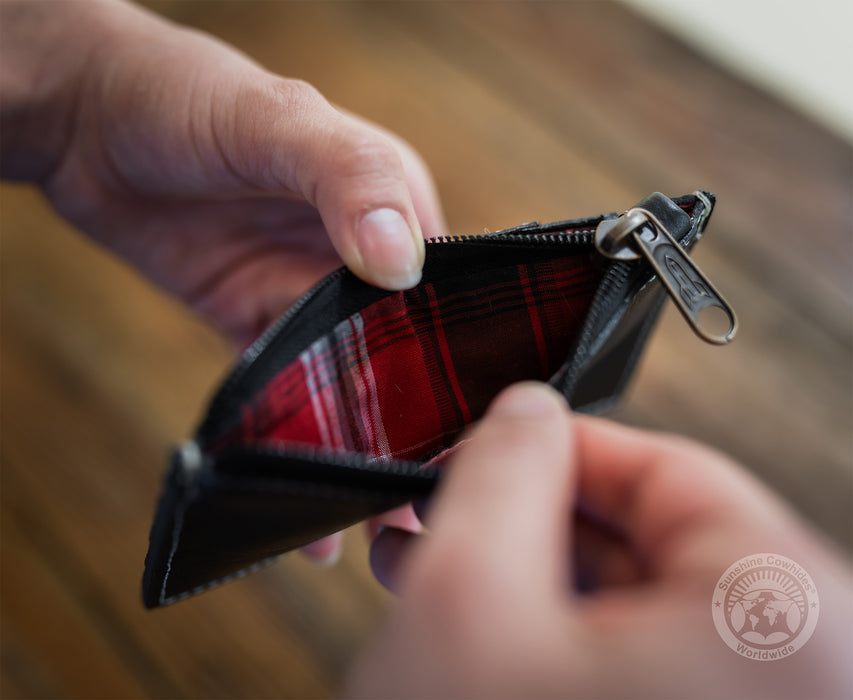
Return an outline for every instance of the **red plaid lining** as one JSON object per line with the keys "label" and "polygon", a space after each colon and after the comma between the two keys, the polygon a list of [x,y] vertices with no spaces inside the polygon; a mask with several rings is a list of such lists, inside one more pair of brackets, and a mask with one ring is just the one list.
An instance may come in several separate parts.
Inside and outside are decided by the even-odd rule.
{"label": "red plaid lining", "polygon": [[530,264],[479,272],[460,279],[439,280],[381,299],[338,324],[332,332],[318,339],[272,379],[244,409],[237,440],[249,444],[264,442],[309,444],[337,450],[359,452],[380,459],[426,459],[451,444],[465,426],[479,418],[494,395],[507,384],[524,379],[547,379],[559,368],[570,351],[600,279],[600,273],[592,269],[586,256],[574,256]]}

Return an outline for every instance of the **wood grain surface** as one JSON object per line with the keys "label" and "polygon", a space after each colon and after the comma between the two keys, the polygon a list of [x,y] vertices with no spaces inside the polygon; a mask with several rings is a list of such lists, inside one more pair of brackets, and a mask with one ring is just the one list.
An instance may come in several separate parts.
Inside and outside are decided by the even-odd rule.
{"label": "wood grain surface", "polygon": [[[694,257],[738,309],[742,331],[734,344],[722,349],[700,343],[673,309],[667,307],[617,419],[701,438],[745,463],[844,549],[853,549],[853,477],[851,473],[853,246],[853,150],[850,145],[712,64],[616,3],[387,3],[165,2],[152,3],[154,10],[230,41],[273,71],[310,81],[332,101],[397,131],[419,149],[434,172],[452,233],[478,233],[536,219],[541,222],[627,208],[653,190],[675,195],[706,187],[718,194],[718,210]],[[323,697],[333,693],[347,665],[379,624],[390,600],[369,576],[363,533],[348,532],[346,555],[334,570],[318,570],[295,555],[252,577],[154,613],[142,610],[139,589],[148,531],[168,447],[191,432],[207,398],[232,360],[222,340],[177,304],[61,222],[29,187],[4,185],[0,190],[2,250],[2,676],[2,697]]]}

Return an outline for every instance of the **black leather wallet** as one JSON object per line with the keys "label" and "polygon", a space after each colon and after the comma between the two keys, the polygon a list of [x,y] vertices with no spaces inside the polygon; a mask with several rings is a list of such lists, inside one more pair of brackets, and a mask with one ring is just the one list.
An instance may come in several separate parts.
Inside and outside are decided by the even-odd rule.
{"label": "black leather wallet", "polygon": [[[686,254],[703,233],[715,201],[711,193],[697,192],[674,200],[656,192],[626,212],[541,225],[533,223],[482,236],[438,238],[428,241],[422,282],[406,292],[389,292],[366,285],[342,267],[318,283],[246,351],[214,397],[194,438],[175,449],[151,532],[143,582],[145,606],[162,606],[253,571],[286,552],[429,493],[440,479],[437,461],[504,386],[522,379],[549,381],[577,411],[602,412],[622,395],[667,292],[699,335],[713,343],[729,342],[737,327],[733,312]],[[708,311],[719,329],[708,328]]]}

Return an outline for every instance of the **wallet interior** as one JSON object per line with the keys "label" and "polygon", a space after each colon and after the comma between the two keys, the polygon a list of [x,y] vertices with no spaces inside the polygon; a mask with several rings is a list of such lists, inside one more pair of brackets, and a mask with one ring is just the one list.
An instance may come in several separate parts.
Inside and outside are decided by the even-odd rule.
{"label": "wallet interior", "polygon": [[481,417],[492,398],[506,385],[524,379],[548,380],[564,363],[587,314],[602,273],[591,263],[589,253],[562,254],[552,250],[547,258],[539,250],[532,260],[507,266],[472,269],[421,284],[412,290],[386,295],[342,319],[297,354],[239,407],[239,420],[214,442],[217,450],[240,445],[311,445],[329,450],[366,455],[374,458],[425,461],[453,443],[466,426]]}

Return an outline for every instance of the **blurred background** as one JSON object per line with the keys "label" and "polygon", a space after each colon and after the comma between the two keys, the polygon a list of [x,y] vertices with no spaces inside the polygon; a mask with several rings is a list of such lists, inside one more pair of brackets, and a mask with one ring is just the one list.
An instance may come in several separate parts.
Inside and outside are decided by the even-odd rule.
{"label": "blurred background", "polygon": [[[738,458],[786,498],[832,542],[848,552],[853,548],[853,355],[853,155],[850,114],[808,90],[822,80],[795,77],[793,67],[760,69],[762,60],[735,54],[749,20],[736,12],[721,29],[680,3],[628,5],[608,2],[523,3],[189,2],[162,0],[148,5],[157,12],[220,36],[274,71],[310,81],[335,103],[375,120],[410,140],[432,168],[453,234],[495,230],[536,219],[542,222],[625,209],[655,189],[676,196],[704,187],[718,194],[718,210],[694,257],[739,311],[741,331],[731,347],[709,347],[694,337],[673,308],[667,308],[616,419],[700,438]],[[0,186],[2,254],[2,507],[0,594],[3,697],[325,697],[333,693],[348,663],[375,630],[392,601],[369,576],[363,532],[350,531],[343,561],[332,570],[318,570],[294,555],[244,580],[155,612],[142,610],[139,589],[148,531],[169,446],[191,433],[211,392],[232,362],[224,342],[185,310],[63,224],[30,188]],[[802,44],[812,22],[839,23],[848,3],[768,3],[748,3],[799,18],[794,26],[757,24],[754,32],[770,32],[797,66],[810,57],[831,72],[840,67],[849,80],[851,50]]]}

